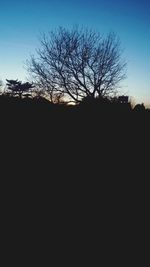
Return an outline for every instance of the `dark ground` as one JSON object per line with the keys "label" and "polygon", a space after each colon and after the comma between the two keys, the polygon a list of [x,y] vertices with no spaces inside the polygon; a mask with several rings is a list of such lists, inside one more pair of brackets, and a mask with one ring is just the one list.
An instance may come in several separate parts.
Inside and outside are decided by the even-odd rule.
{"label": "dark ground", "polygon": [[[112,262],[120,260],[128,263],[127,255],[132,254],[132,258],[137,257],[137,250],[143,246],[143,237],[147,235],[147,229],[149,204],[149,137],[150,111],[137,112],[119,107],[100,108],[96,106],[69,107],[52,105],[41,100],[30,100],[4,99],[0,98],[0,121],[1,151],[1,185],[2,207],[4,214],[3,219],[7,237],[12,236],[12,246],[15,246],[13,239],[21,243],[23,239],[27,245],[28,251],[31,246],[32,253],[37,257],[36,251],[40,247],[42,254],[42,248],[56,254],[56,262],[60,256],[63,263],[65,255],[68,262],[77,260],[76,254],[81,254],[83,258],[89,258],[89,262],[94,265],[94,253],[105,255],[106,262],[111,256]],[[89,249],[93,258],[86,253]]]}

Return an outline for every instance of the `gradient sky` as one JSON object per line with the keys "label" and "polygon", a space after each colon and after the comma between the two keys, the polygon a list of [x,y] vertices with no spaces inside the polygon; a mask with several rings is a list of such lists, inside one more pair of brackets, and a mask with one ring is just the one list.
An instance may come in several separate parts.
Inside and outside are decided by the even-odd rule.
{"label": "gradient sky", "polygon": [[59,26],[71,27],[74,25],[84,26],[89,27],[104,34],[112,30],[119,36],[124,50],[123,56],[126,60],[128,64],[127,73],[127,79],[123,81],[121,91],[122,93],[130,95],[136,102],[141,103],[143,102],[150,107],[150,0],[144,0],[140,1],[136,0],[65,0],[28,0],[24,1],[16,0],[7,0],[0,2],[0,78],[4,83],[6,78],[11,79],[15,79],[17,78],[25,81],[28,74],[25,68],[25,63],[28,58],[29,60],[30,54],[35,54],[35,49],[39,47],[39,37],[41,33],[46,32]]}

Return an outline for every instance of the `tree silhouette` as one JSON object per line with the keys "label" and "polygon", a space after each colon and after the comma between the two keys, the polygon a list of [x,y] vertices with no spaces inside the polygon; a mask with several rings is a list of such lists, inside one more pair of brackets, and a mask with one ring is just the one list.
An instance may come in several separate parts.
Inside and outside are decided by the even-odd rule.
{"label": "tree silhouette", "polygon": [[1,80],[0,81],[0,95],[2,92],[2,88],[3,84]]}
{"label": "tree silhouette", "polygon": [[126,64],[121,60],[121,54],[120,43],[115,34],[110,32],[105,39],[100,34],[88,29],[81,29],[76,28],[69,30],[60,27],[58,30],[50,32],[48,36],[44,35],[41,39],[41,49],[37,50],[38,58],[32,56],[28,63],[28,69],[32,76],[35,82],[46,90],[50,92],[52,100],[54,95],[60,94],[75,102],[80,102],[84,97],[89,96],[96,97],[107,96],[114,92],[118,84],[125,76],[125,68]]}
{"label": "tree silhouette", "polygon": [[15,80],[10,80],[6,79],[7,83],[6,86],[7,84],[7,89],[10,90],[11,90],[13,96],[14,95],[18,95],[20,99],[23,95],[28,96],[30,95],[28,94],[23,94],[28,92],[33,88],[33,84],[29,83],[30,82],[22,83],[21,81]]}
{"label": "tree silhouette", "polygon": [[145,111],[145,107],[143,103],[141,104],[136,104],[134,108],[134,111],[140,112],[144,112]]}

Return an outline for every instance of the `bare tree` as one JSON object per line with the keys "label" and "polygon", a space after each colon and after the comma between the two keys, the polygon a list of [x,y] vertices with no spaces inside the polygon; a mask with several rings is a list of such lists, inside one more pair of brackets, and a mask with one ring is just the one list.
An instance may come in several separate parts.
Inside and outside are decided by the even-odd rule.
{"label": "bare tree", "polygon": [[85,97],[101,97],[110,95],[115,91],[120,81],[125,78],[125,68],[126,64],[121,60],[121,54],[120,43],[115,34],[110,32],[105,38],[98,33],[87,29],[80,29],[76,28],[69,30],[60,27],[57,31],[50,31],[49,35],[43,35],[41,39],[41,49],[37,50],[38,57],[36,59],[33,55],[28,63],[29,71],[37,84],[50,93],[51,100],[52,102],[56,95],[62,95],[75,102],[80,102]]}

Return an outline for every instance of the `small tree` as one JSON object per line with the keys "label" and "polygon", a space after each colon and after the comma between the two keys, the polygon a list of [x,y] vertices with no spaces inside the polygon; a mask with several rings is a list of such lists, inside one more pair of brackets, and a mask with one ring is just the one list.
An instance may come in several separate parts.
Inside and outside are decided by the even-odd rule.
{"label": "small tree", "polygon": [[2,94],[2,88],[3,84],[1,80],[0,81],[0,94]]}
{"label": "small tree", "polygon": [[33,87],[33,84],[29,83],[30,82],[22,83],[21,81],[15,80],[10,80],[6,79],[7,82],[6,86],[7,84],[7,89],[11,91],[12,93],[12,95],[18,95],[20,99],[23,95],[25,94],[23,93],[26,93],[30,91]]}
{"label": "small tree", "polygon": [[110,95],[115,92],[118,84],[125,76],[125,63],[121,61],[121,53],[120,44],[115,34],[113,33],[108,34],[106,38],[103,38],[100,34],[93,31],[84,29],[80,30],[77,28],[70,30],[65,29],[60,27],[58,30],[50,32],[48,36],[44,35],[41,40],[41,49],[37,50],[38,58],[36,58],[33,55],[28,63],[28,68],[35,82],[46,90],[50,92],[51,100],[53,100],[53,96],[60,94],[75,102],[80,102],[85,97],[89,96],[95,98]]}

